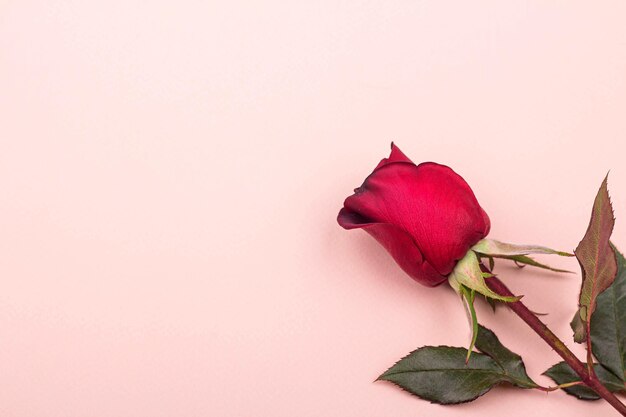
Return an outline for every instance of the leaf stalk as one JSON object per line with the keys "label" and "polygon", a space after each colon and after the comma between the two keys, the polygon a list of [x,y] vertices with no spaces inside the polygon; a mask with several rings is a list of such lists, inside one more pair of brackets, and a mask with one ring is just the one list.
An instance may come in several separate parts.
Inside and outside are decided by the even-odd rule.
{"label": "leaf stalk", "polygon": [[539,386],[535,388],[539,390],[541,391],[548,392],[550,392],[555,391],[561,389],[568,388],[573,386],[582,385],[584,384],[583,381],[574,381],[568,383],[560,384],[555,386],[547,387]]}

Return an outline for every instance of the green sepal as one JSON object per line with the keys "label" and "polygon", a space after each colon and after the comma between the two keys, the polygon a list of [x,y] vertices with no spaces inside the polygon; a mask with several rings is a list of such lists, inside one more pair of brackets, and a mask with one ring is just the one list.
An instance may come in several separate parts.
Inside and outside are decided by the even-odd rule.
{"label": "green sepal", "polygon": [[485,255],[497,257],[536,254],[552,254],[562,256],[572,257],[574,254],[567,252],[555,250],[544,246],[534,245],[520,245],[507,243],[492,239],[483,239],[471,248],[474,251]]}
{"label": "green sepal", "polygon": [[469,347],[467,351],[466,359],[466,363],[468,363],[473,349],[475,345],[478,334],[479,329],[478,325],[477,317],[474,305],[475,295],[475,291],[469,289],[465,287],[461,287],[461,292],[467,308],[469,313],[471,324],[472,334],[471,341]]}
{"label": "green sepal", "polygon": [[[487,297],[506,302],[513,302],[518,301],[522,296],[513,297],[501,296],[490,289],[485,282],[486,274],[481,270],[481,266],[478,257],[474,251],[470,250],[462,259],[458,261],[448,280],[451,286],[456,290],[463,286],[475,291]],[[493,276],[489,274],[488,276]]]}
{"label": "green sepal", "polygon": [[488,258],[490,262],[490,270],[493,270],[493,258],[510,260],[518,264],[528,265],[557,272],[572,273],[570,271],[554,268],[538,262],[527,255],[532,254],[552,254],[562,256],[575,256],[567,252],[559,251],[542,246],[534,245],[517,245],[503,242],[491,239],[484,239],[475,244],[471,249],[476,252],[482,257]]}
{"label": "green sepal", "polygon": [[522,267],[527,265],[556,272],[563,273],[573,273],[572,271],[550,267],[549,265],[543,264],[528,256],[524,255],[512,255],[508,256],[493,256],[496,258],[510,260],[516,263],[522,265],[517,265]]}

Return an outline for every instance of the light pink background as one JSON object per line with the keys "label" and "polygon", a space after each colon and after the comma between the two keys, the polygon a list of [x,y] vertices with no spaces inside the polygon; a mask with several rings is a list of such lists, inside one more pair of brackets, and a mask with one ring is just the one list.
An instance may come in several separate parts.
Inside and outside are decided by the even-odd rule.
{"label": "light pink background", "polygon": [[[375,1],[245,2],[108,0],[102,1],[21,0],[0,2],[0,415],[9,417],[312,416],[558,416],[613,415],[603,403],[579,402],[565,395],[498,388],[472,404],[444,408],[418,400],[385,383],[371,381],[408,351],[425,344],[467,344],[468,324],[458,299],[446,288],[428,289],[410,281],[366,233],[341,230],[334,220],[343,200],[388,152],[392,138],[413,160],[447,163],[467,179],[492,219],[492,237],[519,243],[537,243],[571,251],[585,231],[593,197],[608,169],[617,220],[614,241],[626,249],[626,116],[626,4],[622,1]],[[580,276],[561,276],[499,265],[497,270],[534,310],[551,313],[544,320],[582,356],[583,350],[571,342],[568,322],[575,309]],[[495,317],[482,306],[479,319],[499,333],[502,341],[525,356],[530,374],[545,385],[550,382],[539,374],[559,358],[513,315],[504,310]],[[552,264],[576,270],[576,260],[544,259]]]}

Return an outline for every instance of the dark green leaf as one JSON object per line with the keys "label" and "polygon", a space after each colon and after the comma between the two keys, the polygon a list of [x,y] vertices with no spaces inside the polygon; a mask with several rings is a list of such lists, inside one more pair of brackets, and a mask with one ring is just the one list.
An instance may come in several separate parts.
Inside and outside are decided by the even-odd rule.
{"label": "dark green leaf", "polygon": [[414,351],[402,359],[378,378],[392,382],[407,391],[423,399],[442,404],[453,404],[471,401],[484,394],[503,379],[501,368],[491,358],[486,355],[474,353],[466,366],[465,362],[467,350],[463,348],[442,346],[435,347],[427,346]]}
{"label": "dark green leaf", "polygon": [[[543,373],[559,384],[563,384],[580,381],[579,377],[570,367],[566,362],[559,362]],[[619,379],[603,366],[599,364],[594,364],[594,369],[596,374],[602,383],[612,392],[624,391],[624,385]],[[593,390],[584,385],[577,385],[563,389],[568,393],[582,400],[596,400],[600,398]]]}
{"label": "dark green leaf", "polygon": [[503,346],[495,334],[489,329],[480,324],[478,335],[476,342],[476,348],[481,352],[486,354],[496,361],[512,383],[520,387],[527,388],[534,388],[538,386],[527,374],[521,356],[511,351]]}
{"label": "dark green leaf", "polygon": [[616,255],[618,268],[616,278],[612,285],[598,296],[596,302],[596,309],[591,321],[591,333],[592,351],[599,362],[611,371],[623,381],[626,381],[626,262],[626,258],[613,246]]}
{"label": "dark green leaf", "polygon": [[476,346],[482,353],[473,353],[466,365],[467,349],[455,347],[441,346],[436,347],[428,346],[415,350],[398,362],[377,379],[389,381],[405,390],[423,399],[442,404],[453,404],[471,401],[484,394],[497,384],[506,382],[524,388],[533,388],[537,386],[527,375],[520,357],[504,347],[490,330],[480,326]]}
{"label": "dark green leaf", "polygon": [[[614,217],[607,186],[607,179],[605,177],[595,199],[590,222],[585,235],[574,252],[582,270],[582,284],[579,299],[579,309],[576,314],[579,315],[581,321],[586,325],[582,328],[586,328],[596,307],[596,298],[612,284],[617,272],[617,266],[615,253],[609,241],[614,225]],[[579,332],[575,340],[580,343],[584,340]],[[573,323],[578,324],[577,329],[581,328],[580,323],[575,319]]]}

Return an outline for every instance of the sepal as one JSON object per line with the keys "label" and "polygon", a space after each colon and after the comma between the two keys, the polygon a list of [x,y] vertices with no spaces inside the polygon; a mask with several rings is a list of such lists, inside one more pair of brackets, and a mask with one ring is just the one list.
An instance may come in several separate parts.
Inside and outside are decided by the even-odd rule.
{"label": "sepal", "polygon": [[555,250],[547,247],[536,245],[520,245],[507,243],[492,239],[482,239],[470,249],[481,254],[497,257],[506,256],[511,256],[537,254],[551,254],[570,257],[574,256],[574,254]]}
{"label": "sepal", "polygon": [[490,289],[485,282],[491,275],[483,272],[477,254],[471,249],[462,259],[458,261],[448,280],[451,286],[458,292],[460,287],[465,287],[481,294],[487,297],[501,301],[508,302],[513,302],[517,301],[522,297],[513,297],[501,296]]}
{"label": "sepal", "polygon": [[471,249],[479,255],[479,257],[488,259],[490,264],[490,269],[493,269],[494,258],[511,260],[521,267],[528,265],[557,272],[573,273],[570,271],[554,268],[536,261],[527,255],[534,254],[547,254],[571,257],[573,254],[567,252],[559,251],[539,245],[519,245],[507,243],[492,239],[483,239],[473,246]]}

